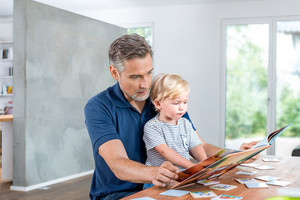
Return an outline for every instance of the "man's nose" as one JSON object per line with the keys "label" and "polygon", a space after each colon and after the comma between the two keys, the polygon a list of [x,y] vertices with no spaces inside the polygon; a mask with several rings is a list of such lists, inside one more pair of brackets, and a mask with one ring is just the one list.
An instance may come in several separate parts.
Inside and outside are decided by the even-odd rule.
{"label": "man's nose", "polygon": [[147,80],[148,79],[143,78],[141,81],[141,85],[140,83],[141,88],[149,88],[149,84]]}

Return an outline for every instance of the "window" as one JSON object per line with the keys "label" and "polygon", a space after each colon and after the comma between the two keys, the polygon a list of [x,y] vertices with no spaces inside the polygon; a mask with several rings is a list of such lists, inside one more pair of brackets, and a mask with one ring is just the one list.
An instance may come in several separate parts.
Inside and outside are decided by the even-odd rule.
{"label": "window", "polygon": [[293,148],[300,144],[300,79],[300,20],[279,20],[267,18],[269,19],[249,20],[226,20],[223,24],[223,60],[224,92],[223,97],[225,102],[223,108],[225,110],[224,117],[225,147],[236,149],[244,142],[262,139],[267,134],[289,123],[294,123],[276,139],[276,145],[273,143],[268,153],[282,156],[291,155]]}
{"label": "window", "polygon": [[227,25],[227,35],[226,39],[227,43],[226,54],[226,103],[226,146],[232,148],[238,148],[242,142],[241,140],[261,140],[265,135],[265,131],[267,127],[267,106],[268,90],[267,86],[268,78],[268,46],[269,36],[268,34],[269,28],[268,24],[253,24],[249,25]]}
{"label": "window", "polygon": [[286,155],[286,152],[291,152],[296,146],[300,144],[300,56],[300,21],[277,21],[276,47],[277,45],[276,52],[276,129],[285,124],[290,122],[294,123],[279,137],[275,147],[275,151],[276,155]]}
{"label": "window", "polygon": [[153,31],[152,27],[136,27],[134,28],[127,28],[127,34],[131,34],[135,33],[141,36],[143,36],[150,46],[153,48]]}

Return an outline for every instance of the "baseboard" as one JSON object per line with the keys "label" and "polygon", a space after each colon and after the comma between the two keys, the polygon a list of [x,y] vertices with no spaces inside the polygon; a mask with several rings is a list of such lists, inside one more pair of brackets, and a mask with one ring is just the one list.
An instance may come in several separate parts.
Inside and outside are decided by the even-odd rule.
{"label": "baseboard", "polygon": [[91,170],[89,171],[88,171],[73,175],[57,179],[50,181],[49,181],[34,185],[25,187],[19,186],[14,186],[14,185],[10,187],[10,190],[16,191],[20,191],[25,192],[31,191],[39,188],[44,187],[55,184],[70,180],[84,176],[92,174],[94,171],[95,170]]}

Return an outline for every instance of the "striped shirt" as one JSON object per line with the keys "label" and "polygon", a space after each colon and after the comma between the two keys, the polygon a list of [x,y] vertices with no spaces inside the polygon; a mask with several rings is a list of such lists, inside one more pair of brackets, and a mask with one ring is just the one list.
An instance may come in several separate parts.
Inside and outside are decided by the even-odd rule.
{"label": "striped shirt", "polygon": [[[158,115],[147,122],[144,127],[144,133],[143,140],[144,140],[147,152],[147,156],[146,165],[151,166],[159,166],[166,160],[153,148],[161,144],[165,144],[171,149],[175,151],[183,157],[189,160],[190,158],[189,151],[193,148],[201,143],[201,142],[197,134],[194,130],[191,123],[187,119],[183,118],[179,119],[177,125],[171,125],[163,122],[158,119]],[[180,169],[184,169],[178,166]]]}

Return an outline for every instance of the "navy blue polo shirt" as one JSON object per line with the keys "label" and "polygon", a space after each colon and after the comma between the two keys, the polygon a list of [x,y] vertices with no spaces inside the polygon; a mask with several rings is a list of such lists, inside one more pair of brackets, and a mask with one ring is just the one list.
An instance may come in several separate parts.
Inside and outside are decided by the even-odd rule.
{"label": "navy blue polo shirt", "polygon": [[[85,121],[92,144],[95,163],[95,170],[93,176],[91,185],[90,196],[93,200],[98,196],[104,196],[110,193],[118,191],[134,190],[138,190],[142,189],[142,184],[138,184],[118,179],[110,169],[102,157],[98,154],[98,148],[106,142],[115,139],[119,139],[123,143],[129,159],[144,164],[146,159],[146,152],[145,145],[143,141],[143,128],[146,122],[156,115],[153,105],[150,100],[150,98],[147,99],[144,107],[142,113],[140,113],[128,102],[120,88],[118,82],[116,84],[95,96],[90,99],[86,105],[84,110],[85,114]],[[187,112],[185,117],[189,119]]]}

